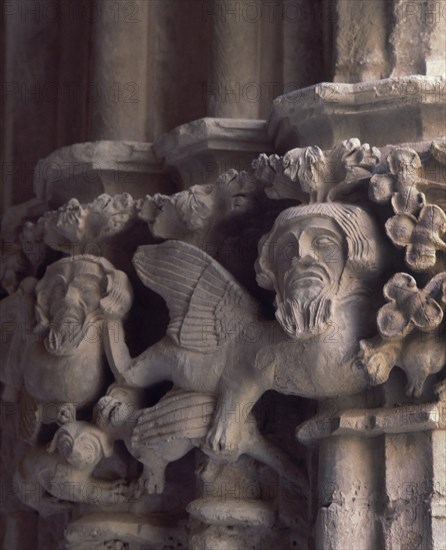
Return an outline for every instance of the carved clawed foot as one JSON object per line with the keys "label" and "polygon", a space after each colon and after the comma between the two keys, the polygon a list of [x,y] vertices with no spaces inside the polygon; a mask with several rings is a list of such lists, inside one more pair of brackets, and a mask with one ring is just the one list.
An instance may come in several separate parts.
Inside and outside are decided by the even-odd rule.
{"label": "carved clawed foot", "polygon": [[164,490],[165,482],[165,475],[164,468],[160,469],[154,469],[145,467],[143,473],[138,481],[138,491],[141,496],[145,494],[151,495],[154,494],[162,494]]}
{"label": "carved clawed foot", "polygon": [[422,380],[416,380],[408,378],[408,381],[405,387],[405,392],[407,396],[416,398],[420,397],[423,391],[424,383],[424,379]]}
{"label": "carved clawed foot", "polygon": [[[228,423],[228,418],[222,418],[222,415],[217,412],[211,427],[206,437],[206,444],[209,450],[220,455],[224,455],[226,459],[233,461],[237,459],[240,454],[241,430],[241,420],[230,419]],[[204,452],[208,452],[205,448]]]}

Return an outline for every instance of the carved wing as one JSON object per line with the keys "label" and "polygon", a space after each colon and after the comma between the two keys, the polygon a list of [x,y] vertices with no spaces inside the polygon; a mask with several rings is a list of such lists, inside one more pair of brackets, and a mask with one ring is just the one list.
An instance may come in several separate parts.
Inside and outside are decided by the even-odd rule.
{"label": "carved wing", "polygon": [[241,335],[246,326],[261,319],[260,307],[257,303],[220,264],[202,250],[192,245],[179,241],[168,241],[158,245],[147,245],[139,247],[133,259],[133,263],[140,278],[144,284],[165,298],[171,318],[167,333],[178,345],[186,349],[207,352],[213,351],[230,340]]}
{"label": "carved wing", "polygon": [[177,440],[194,439],[200,439],[204,438],[210,425],[215,405],[215,397],[208,394],[174,389],[164,396],[155,406],[142,410],[132,435],[132,448],[137,449],[145,446],[151,447]]}
{"label": "carved wing", "polygon": [[20,389],[22,385],[22,363],[28,341],[35,323],[34,314],[34,306],[35,302],[34,293],[34,289],[38,279],[32,277],[28,277],[22,281],[16,292],[5,298],[0,303],[0,325],[1,329],[0,348],[0,355],[2,359],[0,366],[0,381],[8,388],[16,390]]}

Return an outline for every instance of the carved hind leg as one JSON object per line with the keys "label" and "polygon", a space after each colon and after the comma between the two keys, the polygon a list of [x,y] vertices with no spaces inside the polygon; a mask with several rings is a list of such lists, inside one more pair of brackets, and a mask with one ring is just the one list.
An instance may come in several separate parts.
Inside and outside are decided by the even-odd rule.
{"label": "carved hind leg", "polygon": [[309,489],[308,479],[299,466],[293,461],[289,455],[271,443],[261,435],[257,428],[256,422],[254,417],[251,415],[250,421],[246,422],[247,431],[243,435],[243,451],[250,456],[267,465],[279,474],[279,476],[285,478],[296,486],[305,494]]}

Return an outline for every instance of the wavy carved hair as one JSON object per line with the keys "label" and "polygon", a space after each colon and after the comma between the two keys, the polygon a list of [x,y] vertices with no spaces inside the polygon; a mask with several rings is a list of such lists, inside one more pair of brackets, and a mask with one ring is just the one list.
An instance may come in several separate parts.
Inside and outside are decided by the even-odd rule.
{"label": "wavy carved hair", "polygon": [[273,266],[275,260],[274,255],[274,245],[278,234],[288,226],[291,228],[294,221],[299,218],[315,216],[324,217],[334,221],[344,235],[347,243],[348,258],[346,264],[358,277],[364,280],[373,279],[382,272],[385,266],[384,252],[386,245],[377,225],[371,216],[364,210],[358,206],[333,203],[318,203],[314,204],[292,207],[285,210],[277,217],[270,232],[263,236],[258,245],[259,255],[256,263],[257,281],[260,286],[269,290],[274,290],[275,276]]}

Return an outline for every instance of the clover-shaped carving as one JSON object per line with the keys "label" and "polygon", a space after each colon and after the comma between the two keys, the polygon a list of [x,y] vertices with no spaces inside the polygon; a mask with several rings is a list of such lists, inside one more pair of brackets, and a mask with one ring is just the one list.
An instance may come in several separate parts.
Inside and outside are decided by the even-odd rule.
{"label": "clover-shaped carving", "polygon": [[423,207],[418,218],[410,214],[398,214],[387,220],[385,226],[387,234],[395,245],[406,248],[405,258],[407,265],[415,271],[420,272],[425,271],[435,266],[437,259],[437,251],[446,251],[446,243],[442,238],[446,231],[446,216],[442,209],[435,205],[430,205]]}
{"label": "clover-shaped carving", "polygon": [[426,182],[420,177],[420,172],[422,165],[420,158],[416,152],[411,149],[403,148],[396,148],[391,151],[386,160],[390,171],[386,173],[377,173],[371,177],[369,189],[369,195],[372,200],[380,204],[391,202],[394,212],[398,214],[417,214],[426,203],[425,195],[418,189]]}
{"label": "clover-shaped carving", "polygon": [[443,311],[440,305],[433,297],[434,291],[438,293],[439,282],[445,287],[442,277],[446,280],[446,274],[441,274],[433,279],[424,289],[418,289],[415,279],[407,273],[396,273],[385,285],[383,291],[388,303],[379,310],[377,317],[378,330],[383,338],[388,339],[396,338],[400,339],[404,337],[415,329],[425,332],[433,331],[439,326],[443,318]]}

